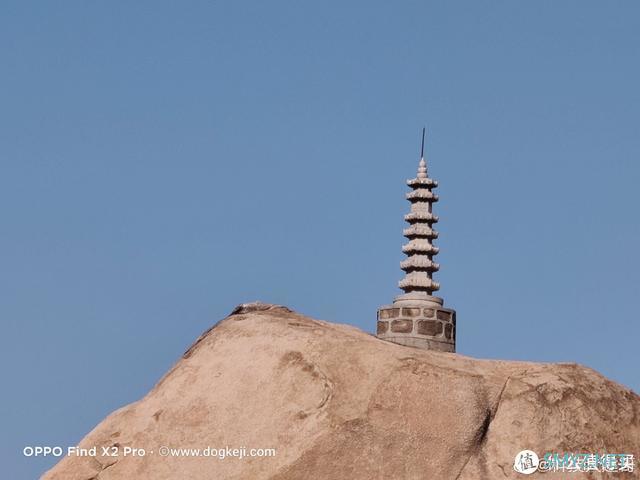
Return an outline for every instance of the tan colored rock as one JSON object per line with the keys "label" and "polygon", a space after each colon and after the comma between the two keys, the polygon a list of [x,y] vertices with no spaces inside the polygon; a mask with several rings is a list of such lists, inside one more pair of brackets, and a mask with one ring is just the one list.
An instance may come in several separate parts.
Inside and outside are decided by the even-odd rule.
{"label": "tan colored rock", "polygon": [[[512,470],[516,453],[527,448],[536,452],[587,452],[640,454],[640,396],[587,368],[574,364],[548,364],[479,360],[453,354],[421,350],[386,342],[349,326],[310,319],[282,307],[260,304],[247,304],[203,334],[146,397],[111,414],[81,441],[80,447],[98,446],[98,457],[67,457],[42,477],[48,480],[186,480],[257,479],[286,480],[347,479],[351,480],[408,479],[603,478],[602,474],[558,473],[523,475]],[[160,446],[190,448],[276,448],[275,458],[160,457]],[[145,448],[146,456],[100,456],[101,446],[114,447],[121,453],[124,447]],[[637,472],[618,475],[614,478],[639,478]]]}

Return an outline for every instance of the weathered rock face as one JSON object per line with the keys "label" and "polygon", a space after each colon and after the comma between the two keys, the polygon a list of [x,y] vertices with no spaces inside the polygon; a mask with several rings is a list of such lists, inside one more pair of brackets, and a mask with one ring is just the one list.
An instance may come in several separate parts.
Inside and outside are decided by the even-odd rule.
{"label": "weathered rock face", "polygon": [[[282,307],[260,304],[243,305],[213,328],[203,334],[146,397],[111,414],[81,441],[80,447],[97,447],[98,457],[67,457],[42,477],[49,480],[269,479],[273,480],[308,479],[473,479],[536,478],[541,472],[526,477],[512,470],[516,453],[527,448],[539,454],[557,452],[640,453],[640,396],[593,371],[575,364],[546,364],[477,360],[460,355],[420,350],[385,342],[352,327],[310,319]],[[161,446],[189,448],[276,448],[276,457],[227,458],[160,456]],[[146,449],[145,457],[121,456],[125,447]],[[116,458],[100,455],[102,445],[120,453]],[[604,478],[596,474],[570,473],[571,478]],[[567,478],[567,474],[547,473],[543,478]],[[618,475],[622,478],[638,478],[636,472]]]}

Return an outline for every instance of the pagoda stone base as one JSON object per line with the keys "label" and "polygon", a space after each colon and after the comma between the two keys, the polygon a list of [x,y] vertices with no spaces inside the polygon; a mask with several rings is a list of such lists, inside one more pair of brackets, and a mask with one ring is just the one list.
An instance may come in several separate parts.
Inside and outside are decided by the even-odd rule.
{"label": "pagoda stone base", "polygon": [[410,293],[397,297],[392,305],[384,306],[378,308],[377,337],[384,340],[411,347],[448,352],[455,352],[455,336],[456,314],[455,310],[444,308],[442,299],[424,294]]}

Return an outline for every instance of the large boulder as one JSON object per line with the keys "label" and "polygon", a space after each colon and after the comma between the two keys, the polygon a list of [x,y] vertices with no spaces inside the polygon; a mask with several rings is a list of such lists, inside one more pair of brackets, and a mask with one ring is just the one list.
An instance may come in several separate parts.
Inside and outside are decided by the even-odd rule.
{"label": "large boulder", "polygon": [[[528,477],[514,471],[514,458],[519,451],[529,449],[541,455],[546,452],[640,453],[640,396],[592,370],[576,364],[549,364],[480,360],[456,354],[424,351],[382,341],[353,327],[311,319],[283,307],[259,303],[239,306],[231,315],[206,331],[144,398],[112,413],[82,440],[80,448],[97,447],[96,456],[68,456],[42,477],[48,480],[98,480],[323,479],[446,479],[567,478],[567,473],[535,473]],[[201,449],[201,455],[217,453],[210,449],[245,449],[246,457],[185,456],[162,448]],[[275,449],[275,456],[248,456],[252,449]],[[569,474],[571,479],[604,477],[579,472]],[[145,449],[145,456],[135,455],[128,449]],[[636,472],[621,474],[620,478],[638,478]],[[118,456],[102,455],[102,446]]]}

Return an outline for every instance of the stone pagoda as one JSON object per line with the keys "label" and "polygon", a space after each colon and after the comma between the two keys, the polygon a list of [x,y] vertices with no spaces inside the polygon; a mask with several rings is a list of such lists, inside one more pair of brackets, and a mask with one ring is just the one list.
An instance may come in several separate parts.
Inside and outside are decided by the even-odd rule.
{"label": "stone pagoda", "polygon": [[432,294],[441,286],[433,280],[433,273],[439,270],[439,264],[433,261],[439,250],[432,242],[438,235],[433,226],[439,219],[433,212],[433,204],[438,201],[438,197],[433,191],[438,185],[437,181],[429,178],[424,157],[424,130],[423,128],[421,155],[416,178],[407,180],[407,184],[412,190],[405,195],[411,206],[410,212],[403,218],[409,225],[404,230],[404,235],[408,240],[401,250],[408,256],[400,265],[406,275],[398,284],[405,293],[395,298],[393,304],[378,308],[377,334],[378,338],[403,345],[425,349],[449,352],[455,352],[455,336],[456,314],[454,310],[444,307],[443,299]]}

